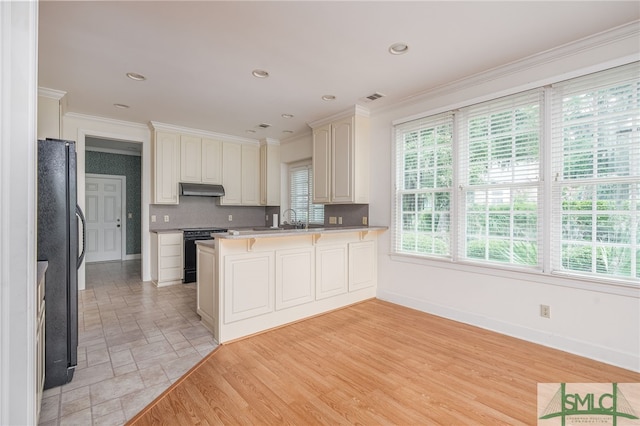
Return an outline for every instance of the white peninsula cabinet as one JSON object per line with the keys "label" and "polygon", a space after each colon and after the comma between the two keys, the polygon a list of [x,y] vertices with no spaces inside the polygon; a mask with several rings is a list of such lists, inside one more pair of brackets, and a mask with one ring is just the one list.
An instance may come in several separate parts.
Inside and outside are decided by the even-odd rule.
{"label": "white peninsula cabinet", "polygon": [[365,204],[369,202],[369,122],[368,113],[363,109],[358,107],[345,116],[338,116],[322,121],[311,123],[313,130],[313,202],[321,204]]}
{"label": "white peninsula cabinet", "polygon": [[216,239],[197,242],[198,252],[198,311],[204,325],[211,330],[219,344],[375,297],[377,284],[377,236],[385,227],[353,227],[343,228],[279,231],[242,231],[237,235],[221,234]]}

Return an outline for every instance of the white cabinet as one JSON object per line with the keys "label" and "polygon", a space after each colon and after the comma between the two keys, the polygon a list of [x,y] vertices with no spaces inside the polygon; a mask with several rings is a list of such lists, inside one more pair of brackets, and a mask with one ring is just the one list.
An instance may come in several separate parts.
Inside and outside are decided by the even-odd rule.
{"label": "white cabinet", "polygon": [[263,143],[260,147],[260,204],[268,206],[280,206],[280,146],[275,144]]}
{"label": "white cabinet", "polygon": [[225,189],[225,196],[220,199],[220,205],[249,205],[256,206],[260,204],[260,199],[259,195],[260,186],[259,182],[260,178],[260,161],[259,157],[260,153],[258,145],[222,142],[222,183]]}
{"label": "white cabinet", "polygon": [[288,308],[306,303],[311,302],[315,299],[315,268],[314,251],[313,247],[291,249],[275,251],[275,309],[279,310]]}
{"label": "white cabinet", "polygon": [[204,326],[212,332],[214,339],[218,340],[218,291],[217,268],[217,258],[213,247],[197,244],[197,307],[197,312]]}
{"label": "white cabinet", "polygon": [[224,263],[224,320],[225,324],[265,314],[274,311],[274,275],[273,271],[274,259],[274,252],[260,252],[225,256]]}
{"label": "white cabinet", "polygon": [[348,288],[348,253],[346,244],[338,245],[316,246],[316,299],[322,299],[346,293]]}
{"label": "white cabinet", "polygon": [[155,131],[152,146],[152,204],[178,204],[178,183],[180,164],[180,139],[179,134],[160,131]]}
{"label": "white cabinet", "polygon": [[196,136],[184,135],[180,135],[180,182],[184,182],[214,184],[218,184],[222,183],[222,173],[221,169],[222,161],[222,142],[210,139],[202,139]]}
{"label": "white cabinet", "polygon": [[191,182],[200,183],[202,174],[201,145],[201,139],[193,136],[181,135],[180,138],[180,182]]}
{"label": "white cabinet", "polygon": [[158,287],[179,283],[182,281],[184,268],[183,263],[183,236],[182,232],[159,233],[151,232],[151,271],[152,279]]}
{"label": "white cabinet", "polygon": [[242,144],[242,151],[241,169],[242,177],[242,193],[241,197],[242,201],[242,205],[260,205],[260,147],[255,145]]}
{"label": "white cabinet", "polygon": [[313,129],[313,202],[328,204],[332,203],[339,204],[360,203],[365,204],[369,202],[369,122],[368,117],[359,109],[356,113],[343,118],[336,119],[328,123],[320,124]]}
{"label": "white cabinet", "polygon": [[376,252],[376,243],[372,239],[367,241],[355,242],[348,244],[349,261],[348,265],[349,277],[349,291],[375,286],[377,281]]}

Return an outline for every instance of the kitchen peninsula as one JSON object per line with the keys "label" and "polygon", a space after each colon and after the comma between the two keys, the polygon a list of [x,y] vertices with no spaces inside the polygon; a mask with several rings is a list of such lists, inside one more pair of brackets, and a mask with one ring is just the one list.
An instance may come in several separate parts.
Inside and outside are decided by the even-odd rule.
{"label": "kitchen peninsula", "polygon": [[377,235],[388,227],[362,226],[300,229],[247,230],[216,234],[215,240],[197,241],[197,284],[198,290],[197,311],[204,325],[211,330],[220,344],[375,297],[377,282]]}

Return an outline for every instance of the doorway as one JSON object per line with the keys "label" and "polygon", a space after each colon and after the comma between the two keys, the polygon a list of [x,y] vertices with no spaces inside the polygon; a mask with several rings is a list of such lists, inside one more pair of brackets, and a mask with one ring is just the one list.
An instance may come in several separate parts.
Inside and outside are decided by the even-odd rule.
{"label": "doorway", "polygon": [[85,187],[86,244],[86,262],[100,262],[120,260],[124,260],[123,256],[126,252],[126,210],[126,176],[86,174]]}
{"label": "doorway", "polygon": [[[87,262],[102,262],[112,260],[133,260],[142,258],[142,144],[134,142],[96,137],[87,135],[85,139],[85,211],[89,219],[87,225]],[[118,191],[118,185],[121,190],[121,197],[115,196],[113,191]]]}

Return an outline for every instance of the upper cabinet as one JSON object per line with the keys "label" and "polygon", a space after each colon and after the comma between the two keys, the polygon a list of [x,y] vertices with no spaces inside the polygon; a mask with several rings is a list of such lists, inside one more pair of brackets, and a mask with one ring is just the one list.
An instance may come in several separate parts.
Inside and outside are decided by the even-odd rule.
{"label": "upper cabinet", "polygon": [[280,145],[270,143],[267,141],[263,141],[260,147],[260,204],[268,206],[279,206],[280,204],[281,167],[280,162]]}
{"label": "upper cabinet", "polygon": [[214,184],[222,184],[222,142],[216,140],[199,138],[199,137],[187,135],[181,135],[180,140],[180,182],[184,182]]}
{"label": "upper cabinet", "polygon": [[327,122],[319,122],[312,124],[313,132],[313,202],[320,204],[367,204],[369,200],[369,122],[368,115],[364,109],[357,108],[347,116],[333,118]]}
{"label": "upper cabinet", "polygon": [[150,123],[153,136],[152,147],[152,204],[179,204],[179,182],[210,184],[222,184],[226,193],[219,201],[221,205],[254,206],[266,205],[277,206],[280,202],[280,149],[278,140],[264,140],[259,143],[253,140],[225,140],[233,138],[194,129],[180,128],[175,126],[154,122]]}
{"label": "upper cabinet", "polygon": [[152,154],[152,204],[178,204],[178,181],[180,173],[180,134],[161,131],[153,131]]}
{"label": "upper cabinet", "polygon": [[38,95],[37,133],[37,138],[40,139],[52,138],[57,139],[61,137],[62,133],[61,123],[62,107],[62,101],[67,92],[44,88],[39,88]]}

